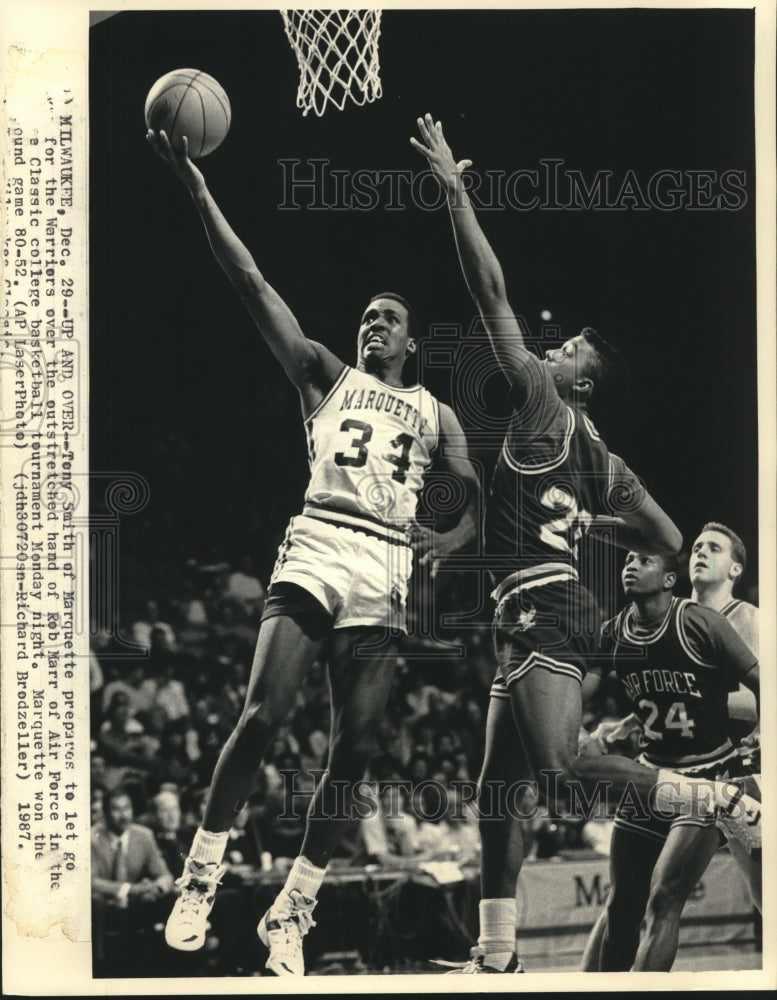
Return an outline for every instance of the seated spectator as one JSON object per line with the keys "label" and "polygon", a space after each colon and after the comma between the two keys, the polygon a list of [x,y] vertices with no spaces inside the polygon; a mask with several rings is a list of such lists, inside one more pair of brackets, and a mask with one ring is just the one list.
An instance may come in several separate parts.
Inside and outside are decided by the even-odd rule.
{"label": "seated spectator", "polygon": [[139,968],[150,970],[148,936],[155,925],[165,919],[172,902],[173,878],[162,857],[150,830],[134,822],[132,798],[128,790],[120,786],[104,794],[104,816],[91,829],[91,864],[92,932],[94,967],[96,975],[136,975]]}
{"label": "seated spectator", "polygon": [[584,823],[580,832],[579,845],[604,856],[609,856],[613,829],[612,820],[607,818],[591,818]]}
{"label": "seated spectator", "polygon": [[364,800],[369,799],[371,808],[368,814],[361,819],[361,833],[368,862],[375,863],[385,867],[405,867],[409,864],[414,865],[418,849],[417,822],[406,810],[406,793],[400,780],[390,780],[379,783],[366,781],[362,787]]}
{"label": "seated spectator", "polygon": [[304,835],[307,810],[314,791],[312,776],[301,768],[301,762],[299,754],[289,752],[280,754],[273,764],[263,767],[264,776],[267,783],[264,808],[260,831],[261,842],[274,858],[296,858],[300,851]]}
{"label": "seated spectator", "polygon": [[265,590],[255,573],[254,561],[250,555],[244,554],[241,559],[239,569],[229,574],[224,591],[224,597],[233,600],[239,604],[245,617],[250,620],[258,621],[265,602]]}
{"label": "seated spectator", "polygon": [[203,628],[207,626],[209,622],[208,614],[205,601],[197,595],[195,586],[191,579],[185,578],[180,583],[180,592],[181,596],[172,602],[172,609],[175,620],[178,625],[184,628],[190,627]]}
{"label": "seated spectator", "polygon": [[322,771],[326,770],[329,744],[329,736],[320,729],[314,729],[307,734],[303,744],[302,765],[306,771]]}
{"label": "seated spectator", "polygon": [[418,720],[413,727],[413,755],[423,754],[431,760],[434,756],[434,740],[436,729],[436,722],[427,714]]}
{"label": "seated spectator", "polygon": [[[440,694],[439,689],[433,685],[423,683],[423,680],[419,671],[414,671],[409,675],[408,680],[410,687],[405,696],[406,705],[409,710],[407,717],[407,723],[411,726],[429,715],[436,696]],[[432,747],[427,748],[431,751]]]}
{"label": "seated spectator", "polygon": [[250,805],[246,804],[236,815],[233,823],[228,833],[228,838],[225,850],[224,859],[228,866],[249,866],[258,870],[261,866],[261,857],[263,850],[260,828],[257,821],[258,817]]}
{"label": "seated spectator", "polygon": [[216,705],[218,713],[225,722],[230,731],[240,716],[245,702],[249,671],[245,662],[240,659],[231,659],[223,665],[227,673],[222,686],[216,697]]}
{"label": "seated spectator", "polygon": [[240,642],[254,644],[258,631],[258,624],[247,618],[242,604],[232,598],[225,598],[221,599],[212,615],[213,627],[216,634],[220,637],[232,636]]}
{"label": "seated spectator", "polygon": [[175,633],[169,623],[162,621],[159,615],[159,608],[157,602],[153,600],[148,600],[145,605],[143,617],[133,622],[130,628],[130,637],[133,642],[149,650],[151,646],[151,632],[156,627],[163,634],[169,649],[176,649],[177,645]]}
{"label": "seated spectator", "polygon": [[417,848],[419,852],[419,860],[428,861],[452,860],[455,854],[446,817],[448,809],[449,790],[436,782],[429,782],[413,790],[412,799],[412,811],[418,822]]}
{"label": "seated spectator", "polygon": [[154,658],[152,652],[152,663],[158,667],[159,671],[154,700],[154,705],[163,708],[169,721],[176,722],[189,717],[190,709],[183,683],[176,676],[176,659],[171,652],[166,651]]}
{"label": "seated spectator", "polygon": [[92,783],[90,791],[90,825],[97,823],[103,819],[104,815],[103,803],[106,792],[105,786],[101,784]]}
{"label": "seated spectator", "polygon": [[195,782],[195,771],[186,746],[186,738],[185,725],[180,723],[168,723],[161,738],[159,750],[150,766],[148,777],[149,790],[155,792],[161,789],[163,785],[172,784],[183,793],[191,789]]}
{"label": "seated spectator", "polygon": [[120,667],[116,664],[112,665],[111,671],[113,676],[102,690],[102,702],[103,712],[107,713],[115,695],[120,692],[126,696],[130,716],[134,718],[140,713],[148,711],[153,703],[153,697],[156,686],[149,687],[147,675],[147,663],[136,661],[119,673]]}
{"label": "seated spectator", "polygon": [[111,787],[122,781],[129,769],[139,770],[143,773],[148,769],[158,748],[156,741],[147,737],[140,722],[130,716],[129,700],[124,692],[118,690],[112,698],[108,711],[108,717],[99,729],[97,740],[98,748],[104,756],[108,766],[106,772],[106,783]]}
{"label": "seated spectator", "polygon": [[107,787],[108,778],[106,760],[104,755],[93,750],[90,756],[90,781],[91,787]]}
{"label": "seated spectator", "polygon": [[414,786],[426,780],[430,777],[431,771],[431,761],[429,756],[423,752],[415,752],[408,762],[407,769],[407,773]]}
{"label": "seated spectator", "polygon": [[446,758],[452,758],[456,748],[456,741],[453,733],[449,730],[444,729],[439,731],[435,734],[433,744],[435,757],[439,759]]}
{"label": "seated spectator", "polygon": [[433,779],[447,785],[454,779],[458,777],[458,766],[456,760],[451,754],[447,756],[443,756],[434,761],[432,773]]}
{"label": "seated spectator", "polygon": [[103,802],[103,817],[91,829],[91,859],[92,899],[101,903],[123,909],[155,902],[172,890],[173,878],[159,851],[151,831],[133,821],[132,795],[121,785],[105,794]]}
{"label": "seated spectator", "polygon": [[478,819],[475,810],[465,802],[460,789],[454,787],[448,789],[448,806],[444,822],[447,827],[447,838],[450,844],[453,859],[460,865],[473,865],[478,863],[480,858],[480,838],[478,828]]}
{"label": "seated spectator", "polygon": [[179,794],[167,787],[156,794],[152,801],[152,812],[148,820],[148,824],[154,834],[157,845],[169,871],[176,879],[182,874],[184,861],[188,853],[189,838],[182,826],[182,814]]}

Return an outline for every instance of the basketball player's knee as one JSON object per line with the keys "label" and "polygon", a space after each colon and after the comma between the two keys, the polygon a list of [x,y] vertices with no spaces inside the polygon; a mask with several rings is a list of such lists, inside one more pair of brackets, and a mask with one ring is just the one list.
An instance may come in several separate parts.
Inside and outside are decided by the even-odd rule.
{"label": "basketball player's knee", "polygon": [[237,724],[237,734],[242,739],[254,743],[262,744],[270,738],[277,727],[277,723],[267,705],[262,702],[255,702],[245,708]]}
{"label": "basketball player's knee", "polygon": [[539,770],[540,782],[540,788],[543,798],[551,805],[561,806],[569,803],[571,789],[580,787],[584,774],[579,764],[580,758],[575,754],[565,748],[550,748]]}
{"label": "basketball player's knee", "polygon": [[651,891],[646,910],[647,921],[662,921],[673,916],[679,918],[685,903],[687,894],[679,883],[668,881],[661,881],[654,885]]}

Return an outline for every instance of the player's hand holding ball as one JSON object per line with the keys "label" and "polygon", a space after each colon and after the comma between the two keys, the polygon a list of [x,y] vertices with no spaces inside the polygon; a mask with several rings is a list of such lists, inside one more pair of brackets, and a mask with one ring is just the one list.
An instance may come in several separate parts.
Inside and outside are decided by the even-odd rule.
{"label": "player's hand holding ball", "polygon": [[190,189],[202,180],[202,175],[192,160],[209,154],[222,143],[228,132],[231,122],[231,106],[225,91],[214,78],[199,70],[183,69],[170,72],[156,81],[147,95],[144,112],[147,129],[147,140],[154,150]]}
{"label": "player's hand holding ball", "polygon": [[149,144],[156,154],[167,163],[179,179],[191,190],[204,181],[203,175],[188,156],[188,140],[186,136],[181,137],[178,148],[174,148],[164,130],[157,133],[149,129],[146,137]]}

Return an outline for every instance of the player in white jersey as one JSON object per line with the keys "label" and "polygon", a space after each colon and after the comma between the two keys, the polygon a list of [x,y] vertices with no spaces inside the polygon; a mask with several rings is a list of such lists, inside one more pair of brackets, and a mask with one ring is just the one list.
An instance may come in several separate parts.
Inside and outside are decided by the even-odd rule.
{"label": "player in white jersey", "polygon": [[369,301],[358,330],[356,368],[347,366],[325,347],[306,338],[287,305],[269,285],[215,203],[198,168],[188,159],[186,144],[174,151],[164,133],[148,133],[149,144],[187,187],[202,220],[215,257],[238,292],[266,342],[299,392],[308,442],[311,477],[302,514],[292,518],[274,570],[258,639],[244,710],[217,763],[201,828],[196,833],[180,884],[182,893],[167,922],[166,941],[174,948],[193,951],[204,944],[208,914],[223,871],[222,860],[230,826],[253,787],[262,756],[292,706],[308,670],[328,642],[333,721],[328,766],[311,805],[302,849],[282,890],[258,926],[259,938],[271,949],[266,968],[275,975],[304,975],[302,939],[314,922],[312,914],[328,862],[353,813],[353,786],[364,777],[373,737],[384,710],[394,675],[397,633],[405,630],[405,603],[413,556],[408,534],[414,525],[418,493],[432,465],[461,480],[464,499],[442,533],[434,534],[430,551],[438,559],[475,538],[478,485],[455,414],[420,386],[404,387],[401,374],[406,360],[416,349],[412,310],[401,296],[384,292]]}

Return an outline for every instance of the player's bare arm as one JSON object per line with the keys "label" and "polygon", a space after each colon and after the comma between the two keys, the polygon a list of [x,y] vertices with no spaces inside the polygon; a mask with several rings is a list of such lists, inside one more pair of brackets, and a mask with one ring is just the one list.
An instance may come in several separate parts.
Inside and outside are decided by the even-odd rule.
{"label": "player's bare arm", "polygon": [[439,437],[434,469],[452,475],[461,485],[465,494],[465,502],[456,513],[454,522],[448,530],[434,533],[430,547],[421,561],[432,558],[437,562],[470,544],[476,537],[479,529],[480,515],[479,503],[480,487],[477,474],[469,458],[465,434],[451,407],[441,403],[439,407]]}
{"label": "player's bare arm", "polygon": [[148,130],[147,139],[151,147],[188,189],[204,225],[213,254],[241,298],[267,344],[303,397],[303,410],[312,409],[327,392],[343,368],[343,363],[324,347],[308,339],[302,331],[294,315],[281,297],[264,278],[251,254],[229,224],[209,190],[202,173],[188,156],[188,142],[184,136],[179,148],[172,145],[164,131],[158,133]]}
{"label": "player's bare arm", "polygon": [[682,546],[682,534],[671,519],[652,497],[647,495],[640,509],[619,517],[603,515],[594,516],[588,530],[599,537],[604,536],[619,548],[626,550],[636,550],[648,555],[675,554],[679,552]]}
{"label": "player's bare arm", "polygon": [[596,515],[591,521],[589,531],[606,539],[620,548],[637,551],[647,555],[677,554],[682,546],[682,534],[669,516],[648,492],[638,478],[619,457],[611,453],[612,478],[606,502],[613,515]]}
{"label": "player's bare arm", "polygon": [[752,692],[755,698],[757,718],[754,726],[750,733],[741,741],[743,745],[753,748],[760,746],[760,668],[758,662],[751,666],[752,658],[752,650],[725,618],[722,624],[728,647],[733,645],[734,653],[732,660],[732,672],[735,679],[743,686]]}
{"label": "player's bare arm", "polygon": [[484,321],[494,351],[501,368],[511,382],[526,377],[527,365],[535,365],[540,363],[525,347],[521,329],[507,298],[502,268],[478,221],[463,184],[463,171],[473,163],[467,159],[456,161],[444,136],[441,123],[433,121],[432,116],[428,114],[417,120],[422,141],[411,138],[411,144],[425,156],[446,194],[458,253],[464,277],[471,295]]}

